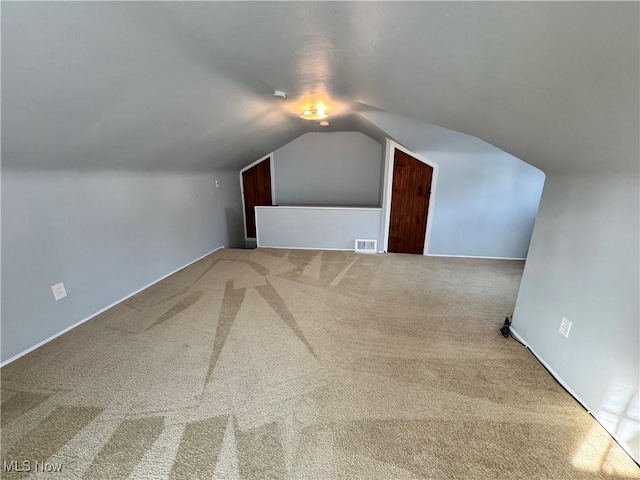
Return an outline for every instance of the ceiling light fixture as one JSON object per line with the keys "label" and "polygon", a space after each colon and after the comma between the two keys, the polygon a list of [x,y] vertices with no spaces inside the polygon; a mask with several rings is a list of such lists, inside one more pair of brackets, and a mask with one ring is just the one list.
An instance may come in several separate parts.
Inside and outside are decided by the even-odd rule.
{"label": "ceiling light fixture", "polygon": [[328,117],[324,108],[324,106],[320,105],[312,105],[305,109],[303,114],[299,117],[306,120],[320,120]]}

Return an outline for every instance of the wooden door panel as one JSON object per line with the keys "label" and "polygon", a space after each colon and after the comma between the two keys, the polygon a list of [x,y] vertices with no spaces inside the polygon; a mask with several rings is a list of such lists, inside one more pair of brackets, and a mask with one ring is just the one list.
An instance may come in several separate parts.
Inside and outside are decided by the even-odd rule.
{"label": "wooden door panel", "polygon": [[256,234],[255,221],[255,206],[259,206],[272,205],[271,179],[270,166],[270,159],[266,159],[247,170],[242,173],[243,185],[243,191],[245,207],[246,230],[248,238],[255,238]]}
{"label": "wooden door panel", "polygon": [[423,253],[426,230],[426,225],[432,180],[433,168],[401,151],[395,150],[394,161],[388,251],[400,253],[414,253],[419,254]]}
{"label": "wooden door panel", "polygon": [[431,181],[431,167],[425,168],[421,168],[421,166],[416,164],[418,168],[414,169],[414,173],[416,181],[414,185],[414,197],[412,209],[411,230],[409,243],[414,246],[415,250],[419,248],[420,251],[415,253],[423,253],[425,235],[426,233],[426,224],[428,209],[428,205]]}

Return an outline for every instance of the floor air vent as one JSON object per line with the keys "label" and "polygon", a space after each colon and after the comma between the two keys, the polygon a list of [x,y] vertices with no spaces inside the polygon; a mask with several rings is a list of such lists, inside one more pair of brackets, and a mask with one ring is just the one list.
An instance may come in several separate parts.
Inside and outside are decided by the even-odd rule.
{"label": "floor air vent", "polygon": [[355,239],[355,253],[377,253],[377,240],[367,239]]}

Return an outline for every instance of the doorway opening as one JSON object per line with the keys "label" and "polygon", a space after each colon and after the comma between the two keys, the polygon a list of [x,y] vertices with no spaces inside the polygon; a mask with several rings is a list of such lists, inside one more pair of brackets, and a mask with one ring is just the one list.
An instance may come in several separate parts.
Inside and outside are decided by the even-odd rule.
{"label": "doorway opening", "polygon": [[255,206],[271,206],[274,202],[273,162],[273,155],[270,154],[243,168],[240,173],[240,179],[243,207],[243,218],[244,222],[245,241],[256,240]]}
{"label": "doorway opening", "polygon": [[427,254],[438,166],[424,158],[408,150],[395,142],[387,140],[385,196],[385,230],[384,235],[385,251],[397,253]]}

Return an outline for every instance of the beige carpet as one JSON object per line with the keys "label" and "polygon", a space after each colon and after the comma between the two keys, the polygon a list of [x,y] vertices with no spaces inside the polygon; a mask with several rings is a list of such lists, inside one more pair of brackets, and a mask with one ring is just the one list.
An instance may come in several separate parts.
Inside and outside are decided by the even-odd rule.
{"label": "beige carpet", "polygon": [[[500,336],[498,326],[513,308],[523,262],[434,258],[406,255],[357,255],[353,253],[258,249],[254,250],[222,250],[181,271],[2,369],[2,458],[10,467],[28,460],[32,470],[63,468],[59,473],[36,472],[34,478],[245,479],[586,479],[640,478],[640,470],[572,398],[563,391],[525,348]],[[2,478],[20,478],[26,474],[4,472]]]}

